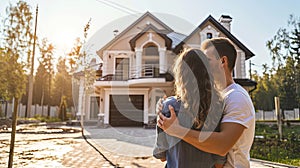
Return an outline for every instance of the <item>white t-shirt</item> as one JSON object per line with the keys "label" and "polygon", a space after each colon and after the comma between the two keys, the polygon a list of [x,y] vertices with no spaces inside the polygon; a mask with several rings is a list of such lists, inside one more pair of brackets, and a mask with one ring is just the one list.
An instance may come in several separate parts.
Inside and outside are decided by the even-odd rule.
{"label": "white t-shirt", "polygon": [[224,114],[221,123],[237,123],[243,125],[245,129],[238,141],[236,143],[229,152],[227,156],[227,161],[224,167],[226,168],[230,167],[239,168],[250,168],[250,152],[251,146],[253,142],[255,129],[255,111],[250,97],[247,91],[239,85],[235,83],[233,83],[223,90],[222,95],[224,99]]}

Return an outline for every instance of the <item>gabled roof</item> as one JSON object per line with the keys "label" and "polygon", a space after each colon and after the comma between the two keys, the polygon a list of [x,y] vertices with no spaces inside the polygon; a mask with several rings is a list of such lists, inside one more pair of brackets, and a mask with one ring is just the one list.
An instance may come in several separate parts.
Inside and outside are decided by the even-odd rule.
{"label": "gabled roof", "polygon": [[146,27],[139,33],[129,41],[131,48],[131,49],[133,52],[136,44],[136,40],[137,40],[143,35],[148,32],[150,31],[148,30],[153,30],[155,32],[164,39],[165,39],[165,45],[169,51],[170,49],[171,51],[172,45],[172,40],[164,33],[165,31],[160,30],[156,28],[156,27],[151,24],[148,24],[150,25],[146,25],[148,26]]}
{"label": "gabled roof", "polygon": [[212,23],[215,27],[223,33],[228,38],[242,50],[244,51],[246,56],[246,60],[255,55],[242,43],[233,35],[223,26],[222,26],[220,22],[219,22],[210,15],[188,36],[174,49],[175,53],[178,53],[183,46],[181,46],[190,39],[199,29],[203,28],[204,25],[208,22]]}
{"label": "gabled roof", "polygon": [[103,47],[99,50],[96,53],[100,56],[101,51],[113,44],[113,43],[117,41],[125,34],[134,27],[141,21],[148,16],[157,22],[166,29],[167,32],[172,32],[173,30],[168,26],[152,14],[148,11],[144,14],[129,26],[124,30],[120,33],[114,38]]}
{"label": "gabled roof", "polygon": [[187,35],[177,32],[171,32],[166,35],[172,40],[172,49],[173,49],[187,37]]}

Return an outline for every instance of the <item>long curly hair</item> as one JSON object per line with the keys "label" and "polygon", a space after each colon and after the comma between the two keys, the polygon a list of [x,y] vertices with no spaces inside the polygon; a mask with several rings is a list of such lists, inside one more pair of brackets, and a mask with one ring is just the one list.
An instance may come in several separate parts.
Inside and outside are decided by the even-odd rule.
{"label": "long curly hair", "polygon": [[175,81],[175,92],[177,97],[180,98],[187,112],[194,118],[193,125],[194,129],[200,129],[204,124],[209,111],[213,94],[215,91],[213,85],[213,78],[211,74],[210,75],[209,64],[208,59],[203,52],[197,49],[187,49],[180,54],[177,59],[174,65],[173,69]]}

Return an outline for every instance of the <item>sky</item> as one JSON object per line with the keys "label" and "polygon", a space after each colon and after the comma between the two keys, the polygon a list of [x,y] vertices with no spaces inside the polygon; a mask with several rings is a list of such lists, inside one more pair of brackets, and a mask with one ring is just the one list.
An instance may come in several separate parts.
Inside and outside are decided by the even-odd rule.
{"label": "sky", "polygon": [[[41,38],[46,37],[55,46],[56,50],[55,55],[62,56],[70,51],[77,37],[83,37],[83,28],[91,17],[91,25],[88,36],[89,39],[98,38],[104,45],[107,40],[114,37],[112,30],[124,28],[140,16],[137,12],[141,14],[147,11],[152,13],[172,28],[187,35],[206,18],[211,14],[217,21],[222,14],[229,15],[233,18],[231,25],[231,33],[236,37],[256,55],[250,59],[254,64],[251,68],[261,73],[263,69],[261,65],[265,63],[271,66],[271,57],[265,43],[274,36],[279,28],[287,26],[287,22],[290,14],[300,17],[300,0],[242,0],[212,0],[208,1],[200,0],[26,0],[30,5],[34,14],[37,4],[39,8],[37,34]],[[16,0],[0,0],[0,16],[2,20],[5,15],[5,10],[9,3],[15,4]],[[249,68],[249,59],[246,63],[247,73]],[[118,4],[126,8],[119,7],[114,4]],[[102,33],[109,29],[110,32]]]}

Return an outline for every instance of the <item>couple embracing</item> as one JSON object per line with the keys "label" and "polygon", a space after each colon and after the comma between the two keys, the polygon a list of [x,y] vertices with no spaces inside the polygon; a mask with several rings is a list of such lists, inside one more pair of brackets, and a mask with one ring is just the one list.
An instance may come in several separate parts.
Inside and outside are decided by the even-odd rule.
{"label": "couple embracing", "polygon": [[250,167],[250,149],[253,141],[255,126],[255,117],[254,108],[248,92],[239,85],[234,82],[232,75],[236,60],[237,54],[233,44],[227,38],[214,38],[202,42],[201,50],[193,49],[189,49],[180,54],[174,66],[175,90],[176,95],[158,102],[157,138],[153,153],[154,157],[166,162],[166,167],[171,168],[186,168],[237,167],[245,168]]}

